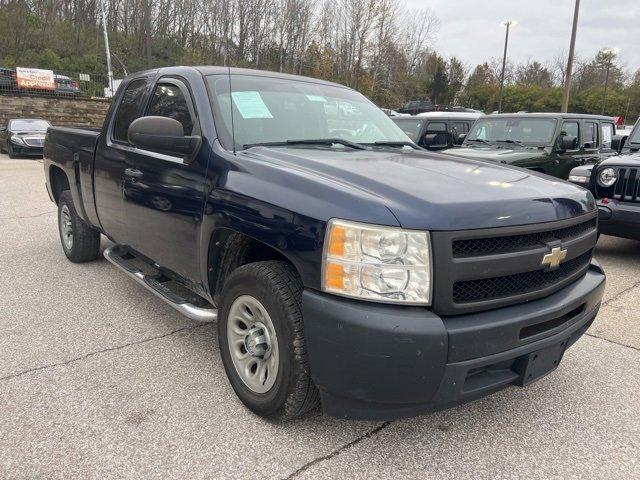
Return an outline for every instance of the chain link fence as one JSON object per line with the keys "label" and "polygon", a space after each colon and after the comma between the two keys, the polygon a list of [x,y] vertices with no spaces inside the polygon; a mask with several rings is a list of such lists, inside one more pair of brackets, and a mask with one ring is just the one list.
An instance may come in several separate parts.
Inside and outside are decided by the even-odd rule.
{"label": "chain link fence", "polygon": [[115,92],[121,80],[112,80],[110,88],[108,76],[104,74],[71,72],[17,67],[19,68],[0,67],[0,95],[15,95],[78,98],[89,98],[100,99],[111,98]]}

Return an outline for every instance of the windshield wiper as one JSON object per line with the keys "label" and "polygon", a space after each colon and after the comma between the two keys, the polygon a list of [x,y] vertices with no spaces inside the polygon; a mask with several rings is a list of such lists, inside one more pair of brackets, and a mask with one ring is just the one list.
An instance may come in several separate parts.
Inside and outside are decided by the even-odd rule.
{"label": "windshield wiper", "polygon": [[277,146],[300,145],[325,145],[330,146],[334,144],[338,144],[355,149],[361,150],[365,150],[366,147],[358,143],[339,138],[329,138],[325,139],[310,139],[290,140],[275,142],[266,142],[247,144],[243,145],[243,149],[247,149],[256,146]]}
{"label": "windshield wiper", "polygon": [[525,147],[526,145],[521,142],[522,141],[508,139],[506,140],[496,140],[496,142],[501,143],[511,143],[515,144],[519,146]]}
{"label": "windshield wiper", "polygon": [[483,143],[488,145],[492,145],[493,144],[489,141],[484,139],[476,138],[478,139],[469,139],[465,141],[470,142],[478,142]]}
{"label": "windshield wiper", "polygon": [[408,141],[377,141],[375,142],[362,144],[364,145],[383,146],[398,147],[409,146],[415,149],[418,147],[415,143]]}

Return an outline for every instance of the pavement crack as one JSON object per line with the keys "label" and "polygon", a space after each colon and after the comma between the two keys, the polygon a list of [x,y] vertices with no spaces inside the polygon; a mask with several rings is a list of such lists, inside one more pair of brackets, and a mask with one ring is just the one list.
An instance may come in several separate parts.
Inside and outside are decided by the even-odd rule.
{"label": "pavement crack", "polygon": [[43,212],[38,214],[32,215],[19,216],[9,217],[0,217],[0,220],[10,220],[23,219],[34,218],[46,215],[57,213],[56,211],[46,211],[48,212]]}
{"label": "pavement crack", "polygon": [[601,307],[608,305],[616,300],[620,297],[636,288],[640,287],[640,281],[638,281],[614,295],[613,297],[603,302],[602,301]]}
{"label": "pavement crack", "polygon": [[358,437],[352,441],[346,444],[326,455],[317,458],[305,464],[285,478],[285,480],[289,480],[296,477],[313,466],[324,461],[329,460],[337,456],[343,452],[355,446],[365,440],[374,436],[387,427],[393,422],[391,421],[386,421],[379,425],[375,428]]}
{"label": "pavement crack", "polygon": [[628,348],[640,352],[640,348],[625,344],[616,341],[590,333],[586,332],[585,335],[602,340],[609,343]]}
{"label": "pavement crack", "polygon": [[156,340],[162,339],[180,332],[200,328],[209,325],[207,322],[202,324],[194,325],[180,328],[161,335],[159,335],[131,342],[125,344],[90,352],[81,356],[67,360],[63,362],[48,364],[36,367],[2,377],[0,377],[0,381],[4,381],[20,377],[27,374],[44,370],[55,367],[63,366],[78,362],[99,354],[121,350],[131,346],[135,346]]}

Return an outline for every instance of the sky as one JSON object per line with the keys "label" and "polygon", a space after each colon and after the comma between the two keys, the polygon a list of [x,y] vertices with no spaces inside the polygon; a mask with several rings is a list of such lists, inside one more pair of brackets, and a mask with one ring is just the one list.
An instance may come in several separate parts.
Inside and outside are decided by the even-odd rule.
{"label": "sky", "polygon": [[[502,20],[515,20],[519,23],[510,30],[508,58],[516,64],[534,60],[551,63],[562,51],[568,53],[575,0],[404,0],[408,8],[430,8],[437,16],[441,23],[435,47],[438,52],[446,57],[455,55],[471,68],[493,57],[502,57],[505,29],[499,25]],[[620,48],[619,59],[630,75],[640,68],[640,0],[581,0],[576,43],[576,57],[591,58],[603,47]]]}

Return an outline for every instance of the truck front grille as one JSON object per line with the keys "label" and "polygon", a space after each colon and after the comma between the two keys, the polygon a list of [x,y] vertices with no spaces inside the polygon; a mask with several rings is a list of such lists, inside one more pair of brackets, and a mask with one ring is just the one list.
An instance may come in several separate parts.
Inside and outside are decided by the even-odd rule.
{"label": "truck front grille", "polygon": [[454,257],[460,257],[478,255],[503,253],[540,247],[544,246],[548,243],[556,240],[566,241],[580,236],[596,228],[596,218],[575,225],[544,232],[538,232],[526,234],[484,238],[454,241],[452,247]]}
{"label": "truck front grille", "polygon": [[589,251],[573,259],[564,263],[556,270],[551,271],[539,270],[498,277],[469,281],[455,282],[453,288],[453,299],[454,303],[476,302],[491,299],[498,299],[530,292],[550,287],[560,282],[581,270],[585,270],[590,264],[592,253]]}
{"label": "truck front grille", "polygon": [[[529,301],[551,295],[585,275],[591,263],[592,252],[597,240],[597,210],[580,217],[549,223],[475,230],[444,232],[432,232],[432,244],[434,256],[433,308],[436,313],[447,316],[492,309]],[[565,256],[554,269],[544,257],[558,247]]]}
{"label": "truck front grille", "polygon": [[640,202],[640,193],[639,189],[640,185],[640,177],[638,168],[617,168],[618,178],[614,186],[614,191],[613,198],[623,201],[634,202]]}

